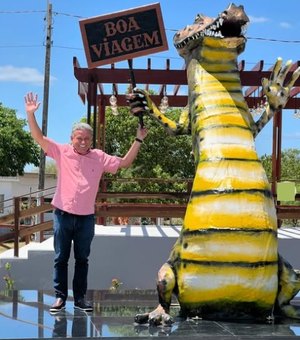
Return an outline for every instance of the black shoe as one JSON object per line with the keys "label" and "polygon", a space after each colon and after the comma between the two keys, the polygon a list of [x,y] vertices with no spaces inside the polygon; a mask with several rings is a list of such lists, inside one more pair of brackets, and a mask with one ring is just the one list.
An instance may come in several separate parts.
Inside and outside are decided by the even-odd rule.
{"label": "black shoe", "polygon": [[53,305],[49,308],[50,313],[57,313],[65,309],[66,302],[61,298],[57,298]]}
{"label": "black shoe", "polygon": [[84,299],[80,299],[80,300],[75,301],[74,306],[75,309],[77,309],[87,312],[91,312],[93,311],[93,307],[87,303]]}

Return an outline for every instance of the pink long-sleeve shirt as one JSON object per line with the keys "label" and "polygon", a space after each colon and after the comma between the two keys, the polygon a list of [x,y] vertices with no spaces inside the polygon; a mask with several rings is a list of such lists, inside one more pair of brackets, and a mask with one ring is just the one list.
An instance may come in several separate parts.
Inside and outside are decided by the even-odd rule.
{"label": "pink long-sleeve shirt", "polygon": [[93,214],[95,210],[95,201],[101,177],[104,172],[116,173],[120,166],[121,158],[116,156],[112,156],[107,154],[101,150],[97,149],[92,149],[87,155],[81,155],[74,151],[73,146],[69,144],[59,144],[48,138],[48,144],[47,155],[56,161],[58,175],[56,191],[52,200],[52,205],[57,208],[72,214],[81,215],[86,215]]}

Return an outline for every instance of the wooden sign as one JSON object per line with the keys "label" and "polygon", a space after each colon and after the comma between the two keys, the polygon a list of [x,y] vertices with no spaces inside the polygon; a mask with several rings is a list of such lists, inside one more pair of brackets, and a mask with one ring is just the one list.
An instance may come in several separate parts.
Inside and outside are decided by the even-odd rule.
{"label": "wooden sign", "polygon": [[159,3],[144,6],[96,17],[85,19],[79,22],[84,45],[85,52],[89,69],[99,66],[137,57],[166,50],[168,47]]}

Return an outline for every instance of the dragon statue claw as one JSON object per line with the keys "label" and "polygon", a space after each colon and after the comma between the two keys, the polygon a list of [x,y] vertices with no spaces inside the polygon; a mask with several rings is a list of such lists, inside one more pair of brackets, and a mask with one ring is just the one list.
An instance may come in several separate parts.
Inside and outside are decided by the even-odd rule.
{"label": "dragon statue claw", "polygon": [[261,116],[255,124],[253,130],[253,134],[255,138],[257,135],[263,128],[273,117],[276,111],[284,108],[286,104],[289,99],[291,90],[294,84],[300,75],[300,66],[293,72],[291,79],[287,80],[287,75],[290,70],[292,66],[292,61],[288,60],[283,68],[282,65],[283,61],[282,58],[278,58],[274,66],[273,70],[271,74],[270,79],[262,78],[262,84],[263,92],[267,100],[264,111]]}

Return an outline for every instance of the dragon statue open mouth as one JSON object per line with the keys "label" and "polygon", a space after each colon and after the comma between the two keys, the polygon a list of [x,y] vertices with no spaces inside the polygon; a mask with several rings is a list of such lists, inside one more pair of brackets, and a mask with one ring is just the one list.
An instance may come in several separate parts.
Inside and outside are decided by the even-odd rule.
{"label": "dragon statue open mouth", "polygon": [[201,44],[201,38],[207,37],[222,38],[240,37],[245,40],[244,36],[249,20],[244,11],[243,6],[236,6],[233,4],[229,4],[231,5],[215,19],[206,16],[202,14],[197,15],[193,24],[186,27],[175,34],[173,41],[175,47],[180,55],[184,53],[184,49],[194,49],[197,45]]}

